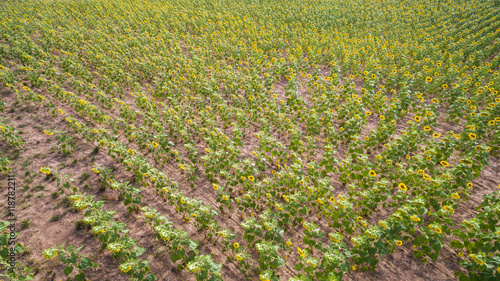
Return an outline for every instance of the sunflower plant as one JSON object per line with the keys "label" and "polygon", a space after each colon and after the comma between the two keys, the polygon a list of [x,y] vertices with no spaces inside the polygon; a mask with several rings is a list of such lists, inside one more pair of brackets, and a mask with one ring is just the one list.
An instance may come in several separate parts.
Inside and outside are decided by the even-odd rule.
{"label": "sunflower plant", "polygon": [[84,270],[90,268],[90,267],[97,268],[99,265],[93,262],[86,257],[81,255],[76,255],[83,247],[83,246],[76,248],[72,245],[65,246],[65,242],[58,247],[54,246],[51,248],[44,250],[43,255],[47,259],[52,259],[56,256],[58,256],[61,262],[66,265],[63,271],[65,276],[69,276],[73,272],[75,268],[78,270],[76,275],[74,276],[74,280],[81,281],[86,280]]}
{"label": "sunflower plant", "polygon": [[[18,280],[22,281],[34,279],[34,274],[31,273],[32,269],[27,266],[22,264],[18,260],[13,267],[11,261],[11,253],[19,254],[25,251],[23,244],[17,243],[14,245],[9,245],[9,240],[16,237],[20,233],[16,232],[5,233],[9,228],[10,222],[4,221],[6,222],[0,222],[0,234],[0,243],[0,263],[1,267],[6,269],[5,272],[0,273],[0,276],[7,278],[6,280]],[[10,235],[13,233],[14,236]]]}

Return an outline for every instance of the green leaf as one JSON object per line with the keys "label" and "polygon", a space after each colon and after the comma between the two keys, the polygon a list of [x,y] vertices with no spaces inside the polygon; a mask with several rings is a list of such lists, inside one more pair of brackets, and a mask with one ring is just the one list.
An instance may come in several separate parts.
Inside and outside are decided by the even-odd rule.
{"label": "green leaf", "polygon": [[472,252],[475,247],[475,243],[474,242],[470,242],[466,241],[464,243],[466,248],[467,248],[468,251]]}
{"label": "green leaf", "polygon": [[285,265],[286,263],[284,259],[280,257],[278,257],[278,267],[286,266]]}
{"label": "green leaf", "polygon": [[137,257],[141,256],[145,251],[145,248],[141,247],[135,247],[134,249],[136,256]]}
{"label": "green leaf", "polygon": [[64,268],[64,272],[65,276],[68,276],[73,270],[73,266],[71,265],[69,265]]}
{"label": "green leaf", "polygon": [[180,248],[180,249],[176,251],[173,253],[171,258],[174,263],[178,260],[182,258],[185,254],[185,250],[182,248]]}
{"label": "green leaf", "polygon": [[210,272],[215,273],[221,272],[220,271],[222,267],[222,264],[218,263],[211,262],[210,267]]}
{"label": "green leaf", "polygon": [[10,223],[11,222],[4,221],[6,222],[0,222],[0,232],[4,231]]}
{"label": "green leaf", "polygon": [[65,257],[66,256],[61,254],[60,257],[61,262],[63,263],[67,263],[67,258]]}
{"label": "green leaf", "polygon": [[384,256],[385,255],[389,252],[387,248],[384,243],[380,240],[379,240],[373,244],[377,247],[377,248],[380,255],[380,256]]}
{"label": "green leaf", "polygon": [[187,239],[187,240],[189,247],[190,250],[195,250],[198,246],[199,245],[198,242],[195,241],[190,239]]}
{"label": "green leaf", "polygon": [[0,248],[0,257],[5,260],[8,260],[9,250],[8,251],[7,247],[4,247]]}
{"label": "green leaf", "polygon": [[464,247],[463,243],[459,242],[461,241],[456,240],[452,240],[450,244],[451,247],[458,249],[462,249]]}
{"label": "green leaf", "polygon": [[295,266],[295,270],[297,271],[301,271],[303,269],[304,265],[304,264],[300,262]]}
{"label": "green leaf", "polygon": [[149,260],[143,260],[143,261],[139,263],[139,269],[145,268],[148,267],[149,263]]}
{"label": "green leaf", "polygon": [[78,253],[83,247],[83,245],[81,246],[74,251],[74,253]]}
{"label": "green leaf", "polygon": [[0,246],[6,246],[7,244],[7,236],[5,235],[1,235],[0,238]]}
{"label": "green leaf", "polygon": [[20,253],[24,252],[24,248],[22,244],[18,243],[17,243],[15,247],[15,251],[16,253]]}
{"label": "green leaf", "polygon": [[75,276],[75,281],[85,281],[85,275],[82,271],[81,273]]}
{"label": "green leaf", "polygon": [[431,257],[432,260],[436,261],[438,257],[439,254],[435,252],[431,252],[433,253],[429,253],[428,256]]}
{"label": "green leaf", "polygon": [[93,265],[91,261],[86,257],[81,257],[80,265],[77,267],[82,270],[83,270],[88,268],[92,266]]}
{"label": "green leaf", "polygon": [[76,260],[77,258],[75,254],[71,254],[70,258],[67,259],[67,262],[72,264],[76,264]]}
{"label": "green leaf", "polygon": [[212,274],[208,280],[209,281],[222,281],[221,275],[220,277],[218,274]]}

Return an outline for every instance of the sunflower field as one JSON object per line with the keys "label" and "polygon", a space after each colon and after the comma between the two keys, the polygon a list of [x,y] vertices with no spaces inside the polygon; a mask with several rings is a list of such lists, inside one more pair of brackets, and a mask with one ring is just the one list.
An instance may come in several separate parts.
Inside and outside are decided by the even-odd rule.
{"label": "sunflower field", "polygon": [[0,2],[0,177],[3,187],[16,176],[17,190],[2,192],[0,234],[0,275],[7,280],[215,280],[305,281],[322,280],[500,280],[500,0],[267,0],[39,0],[23,1],[5,0]]}

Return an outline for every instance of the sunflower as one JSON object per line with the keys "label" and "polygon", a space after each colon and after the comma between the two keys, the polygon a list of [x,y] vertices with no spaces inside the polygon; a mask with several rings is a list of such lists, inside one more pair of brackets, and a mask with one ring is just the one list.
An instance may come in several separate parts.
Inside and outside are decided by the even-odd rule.
{"label": "sunflower", "polygon": [[41,172],[48,175],[49,173],[50,175],[50,169],[47,167],[41,167],[40,170]]}
{"label": "sunflower", "polygon": [[233,242],[233,246],[236,250],[237,249],[239,248],[239,244],[235,242],[234,244]]}
{"label": "sunflower", "polygon": [[427,76],[426,78],[426,82],[430,82],[428,83],[432,82],[432,77]]}
{"label": "sunflower", "polygon": [[414,119],[416,122],[420,122],[421,121],[421,117],[419,116],[415,116]]}
{"label": "sunflower", "polygon": [[124,264],[120,264],[120,266],[119,267],[122,272],[126,273],[131,270],[132,267],[130,263],[126,263]]}
{"label": "sunflower", "polygon": [[48,250],[44,250],[43,255],[44,258],[48,259],[52,259],[56,257],[57,255],[57,249],[46,249]]}
{"label": "sunflower", "polygon": [[398,185],[399,189],[400,189],[404,191],[407,191],[407,188],[405,184],[403,183],[401,183]]}
{"label": "sunflower", "polygon": [[429,126],[425,126],[424,129],[426,131],[430,131],[431,129]]}
{"label": "sunflower", "polygon": [[253,181],[254,181],[255,178],[252,176],[248,176],[248,180]]}
{"label": "sunflower", "polygon": [[371,171],[370,169],[369,174],[371,177],[375,177],[377,175],[372,169]]}
{"label": "sunflower", "polygon": [[445,167],[448,167],[449,165],[449,163],[448,162],[443,160],[444,161],[442,161],[439,163]]}
{"label": "sunflower", "polygon": [[304,258],[305,256],[305,255],[302,250],[298,247],[297,248],[298,252],[301,257]]}
{"label": "sunflower", "polygon": [[476,134],[472,133],[469,133],[468,136],[472,139],[476,139],[477,135],[476,137]]}
{"label": "sunflower", "polygon": [[384,221],[379,221],[378,224],[384,228],[387,229],[387,226]]}
{"label": "sunflower", "polygon": [[471,183],[467,183],[467,187],[470,188],[474,187],[473,186],[473,184]]}
{"label": "sunflower", "polygon": [[308,230],[309,232],[310,230],[310,229],[305,223],[304,221],[303,224],[302,224],[304,228]]}
{"label": "sunflower", "polygon": [[399,239],[396,243],[397,246],[402,246],[403,242],[400,240]]}

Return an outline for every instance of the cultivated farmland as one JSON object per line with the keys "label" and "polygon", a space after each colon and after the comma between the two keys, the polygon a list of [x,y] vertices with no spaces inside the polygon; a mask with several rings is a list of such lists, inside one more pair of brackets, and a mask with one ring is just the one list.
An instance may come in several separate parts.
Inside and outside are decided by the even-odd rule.
{"label": "cultivated farmland", "polygon": [[500,95],[500,1],[488,0],[272,0],[266,1],[250,0],[48,0],[20,1],[0,1],[0,233],[0,275],[3,280],[290,280],[500,280]]}

